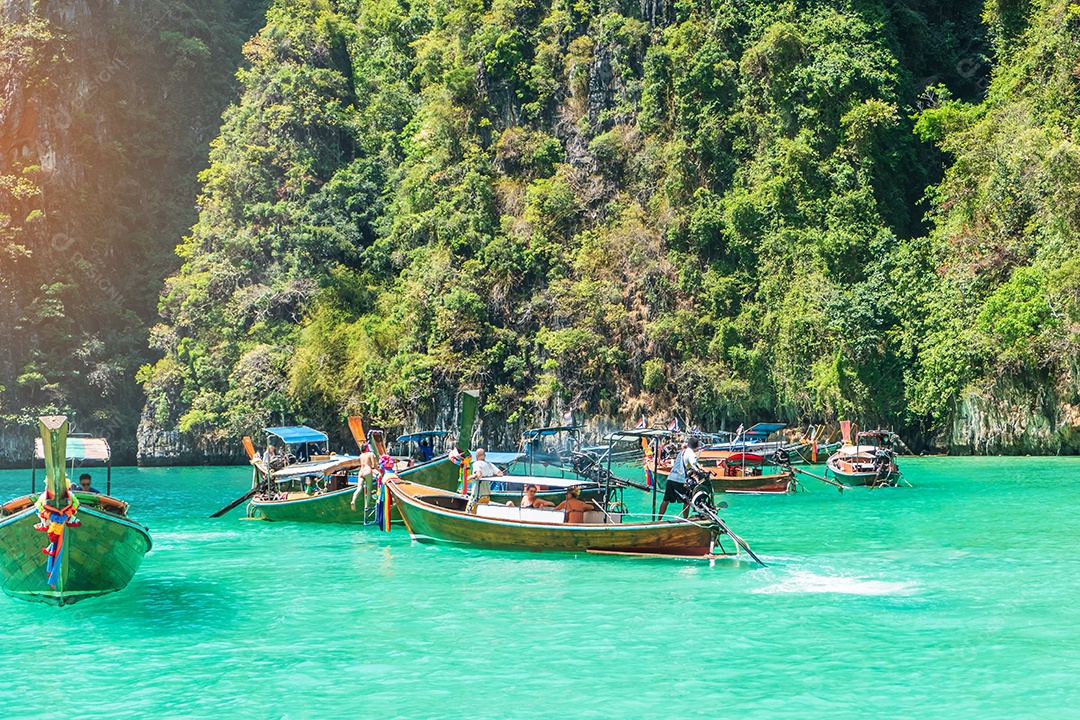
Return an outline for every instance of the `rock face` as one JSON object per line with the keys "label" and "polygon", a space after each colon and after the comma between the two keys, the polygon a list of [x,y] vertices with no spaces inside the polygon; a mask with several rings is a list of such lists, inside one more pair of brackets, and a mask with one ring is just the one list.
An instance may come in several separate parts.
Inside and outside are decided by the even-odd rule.
{"label": "rock face", "polygon": [[33,433],[28,429],[24,432],[19,432],[18,429],[0,431],[0,469],[29,467],[33,450]]}
{"label": "rock face", "polygon": [[224,465],[246,463],[246,456],[239,442],[209,442],[175,430],[163,430],[144,419],[138,427],[138,464],[142,466],[199,465]]}
{"label": "rock face", "polygon": [[1047,454],[1070,455],[1080,453],[1080,402],[1075,398],[1063,398],[1052,388],[1026,392],[1007,385],[1000,384],[988,392],[970,391],[958,405],[950,435],[942,440],[943,449],[955,454]]}

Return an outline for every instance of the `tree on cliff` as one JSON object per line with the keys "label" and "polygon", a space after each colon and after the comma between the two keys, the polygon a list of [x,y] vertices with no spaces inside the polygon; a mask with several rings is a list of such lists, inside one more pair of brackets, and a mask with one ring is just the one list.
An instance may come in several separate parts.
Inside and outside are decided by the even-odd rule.
{"label": "tree on cliff", "polygon": [[922,221],[924,189],[939,178],[943,154],[913,133],[915,105],[928,81],[944,83],[963,99],[976,100],[984,32],[978,3],[922,3],[918,9],[883,3],[688,2],[675,4],[549,1],[298,3],[281,0],[248,48],[243,97],[228,113],[203,180],[200,220],[180,248],[185,266],[166,283],[154,339],[163,359],[144,370],[148,422],[206,438],[238,434],[270,420],[300,418],[331,427],[359,409],[384,422],[422,421],[460,385],[483,385],[489,418],[523,424],[574,411],[612,416],[645,408],[675,409],[710,427],[754,414],[817,419],[857,413],[864,421],[927,429],[947,422],[911,393],[923,377],[922,341],[930,331],[923,320],[935,298],[937,258]]}

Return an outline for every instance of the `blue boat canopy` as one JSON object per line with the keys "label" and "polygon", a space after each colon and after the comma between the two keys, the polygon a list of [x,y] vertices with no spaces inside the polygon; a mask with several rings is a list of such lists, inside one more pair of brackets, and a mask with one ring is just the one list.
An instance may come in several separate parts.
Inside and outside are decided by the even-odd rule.
{"label": "blue boat canopy", "polygon": [[766,438],[773,433],[787,427],[786,423],[758,423],[746,430],[743,434],[750,437]]}
{"label": "blue boat canopy", "polygon": [[328,442],[328,436],[324,433],[315,430],[306,426],[289,426],[281,427],[267,428],[265,432],[270,435],[276,436],[286,443],[291,444],[311,442],[321,443]]}
{"label": "blue boat canopy", "polygon": [[428,439],[434,437],[444,437],[451,434],[449,430],[434,430],[432,431],[422,431],[399,436],[396,442],[417,442],[424,439]]}

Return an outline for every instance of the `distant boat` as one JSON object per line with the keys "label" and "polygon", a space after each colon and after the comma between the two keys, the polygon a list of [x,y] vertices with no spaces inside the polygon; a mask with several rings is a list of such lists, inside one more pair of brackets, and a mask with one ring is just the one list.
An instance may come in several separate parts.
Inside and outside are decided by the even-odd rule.
{"label": "distant boat", "polygon": [[[272,521],[375,524],[375,507],[370,489],[365,487],[353,508],[352,501],[357,489],[357,471],[360,466],[359,455],[329,455],[324,452],[307,462],[271,469],[265,467],[265,458],[251,456],[256,476],[253,481],[263,489],[254,493],[249,506],[249,516]],[[401,478],[439,488],[454,489],[460,485],[460,467],[449,454],[445,453],[428,461],[397,471]],[[459,447],[467,450],[476,414],[477,395],[467,392],[462,395],[461,427],[458,442]],[[325,443],[327,437],[324,433],[302,426],[293,428],[273,428],[266,431],[279,439],[286,438],[295,443]],[[376,454],[384,454],[386,450],[381,431],[372,431],[368,439],[357,426],[354,431],[361,433],[357,443],[370,442]],[[245,444],[250,455],[254,450],[249,439]],[[396,513],[390,517],[397,520]]]}
{"label": "distant boat", "polygon": [[[68,483],[65,466],[68,461],[87,460],[109,463],[112,456],[107,441],[100,438],[68,437],[68,420],[61,415],[40,418],[41,437],[36,443],[35,459],[44,459],[46,474],[45,491],[38,497],[32,480],[32,494],[0,505],[0,570],[3,576],[3,592],[20,599],[58,605],[67,605],[121,590],[128,585],[152,545],[148,529],[128,519],[128,504],[106,494],[80,492]],[[42,525],[39,508],[50,515],[47,533],[37,529]],[[111,465],[107,465],[107,493],[111,491]]]}
{"label": "distant boat", "polygon": [[447,439],[452,433],[448,430],[423,430],[399,436],[395,441],[397,445],[396,452],[391,453],[396,462],[396,470],[401,471],[409,468],[419,463],[429,462],[438,456],[445,454],[443,449],[435,450],[441,444],[445,444]]}
{"label": "distant boat", "polygon": [[783,439],[777,433],[787,427],[787,423],[773,422],[756,423],[747,430],[734,433],[724,433],[727,439],[719,440],[714,439],[720,434],[703,435],[703,447],[708,450],[736,452],[747,452],[767,458],[778,453],[787,453],[786,460],[793,464],[815,464],[823,462],[841,446],[840,442],[819,442],[817,436],[818,428],[813,426],[794,442]]}
{"label": "distant boat", "polygon": [[850,436],[850,423],[841,423],[845,444],[827,460],[827,475],[831,473],[833,477],[849,485],[857,485],[874,487],[898,485],[901,475],[892,446],[894,433],[880,430],[857,432],[853,443]]}
{"label": "distant boat", "polygon": [[[765,447],[761,453],[739,449],[744,445],[733,443],[712,443],[697,451],[699,465],[710,474],[712,488],[715,493],[770,494],[791,492],[797,485],[792,471],[772,459],[778,452],[783,453],[783,443],[751,443],[747,447]],[[642,430],[624,431],[624,435],[646,434],[646,439],[642,440],[643,455],[642,464],[647,476],[654,475],[660,489],[664,489],[672,468],[675,455],[681,450],[676,437],[667,430]],[[769,432],[759,436],[763,438],[784,425],[780,424],[768,424]]]}
{"label": "distant boat", "polygon": [[713,492],[766,494],[771,493],[786,493],[794,490],[796,485],[792,471],[781,466],[772,464],[762,455],[746,452],[715,451],[707,449],[699,452],[699,464],[711,474]]}

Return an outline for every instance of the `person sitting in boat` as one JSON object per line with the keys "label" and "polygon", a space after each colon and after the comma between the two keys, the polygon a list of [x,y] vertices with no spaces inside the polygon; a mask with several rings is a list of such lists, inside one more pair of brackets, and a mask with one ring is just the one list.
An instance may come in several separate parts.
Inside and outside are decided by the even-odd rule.
{"label": "person sitting in boat", "polygon": [[84,473],[79,476],[79,485],[78,490],[85,493],[101,494],[100,491],[92,486],[92,476],[88,473]]}
{"label": "person sitting in boat", "polygon": [[503,476],[504,472],[491,462],[486,461],[486,451],[482,448],[477,448],[474,454],[474,458],[471,464],[470,474],[476,478]]}
{"label": "person sitting in boat", "polygon": [[520,504],[520,508],[532,508],[541,509],[554,507],[554,503],[536,496],[538,489],[536,485],[530,484],[526,484],[524,490],[524,495]]}
{"label": "person sitting in boat", "polygon": [[366,450],[359,456],[360,466],[358,471],[357,488],[352,497],[350,504],[352,510],[356,511],[356,502],[359,496],[364,492],[368,482],[378,478],[378,467],[379,463],[378,458],[372,451]]}
{"label": "person sitting in boat", "polygon": [[580,491],[580,487],[574,486],[566,489],[566,499],[554,508],[556,510],[562,510],[565,515],[565,521],[572,524],[577,523],[579,524],[584,522],[584,512],[595,509],[594,506],[579,499]]}
{"label": "person sitting in boat", "polygon": [[664,497],[659,509],[659,514],[661,518],[665,513],[670,502],[675,502],[683,504],[682,516],[687,517],[689,509],[689,498],[687,484],[687,473],[689,469],[698,472],[704,472],[697,460],[697,450],[700,445],[699,439],[695,437],[690,437],[686,446],[675,458],[666,484]]}
{"label": "person sitting in boat", "polygon": [[420,451],[422,456],[423,462],[427,462],[433,459],[433,450],[430,441],[425,439],[420,442]]}

